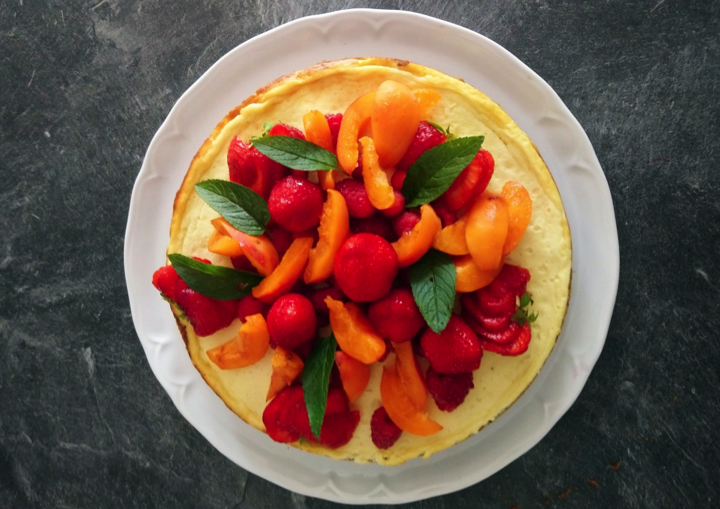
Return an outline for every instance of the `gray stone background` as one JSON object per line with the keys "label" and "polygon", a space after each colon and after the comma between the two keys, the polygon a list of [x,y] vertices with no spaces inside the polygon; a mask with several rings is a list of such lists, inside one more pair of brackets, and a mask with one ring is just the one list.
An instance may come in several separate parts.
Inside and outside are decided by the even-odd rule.
{"label": "gray stone background", "polygon": [[720,206],[717,198],[720,181],[720,2],[704,0],[557,0],[357,1],[102,0],[0,0],[0,508],[47,507],[330,508],[336,504],[295,495],[237,467],[215,450],[181,417],[150,371],[131,322],[122,266],[123,237],[131,189],[152,136],[180,95],[216,60],[239,43],[278,25],[302,16],[352,7],[408,9],[436,16],[484,34],[510,50],[551,84],[586,129],[608,178],[615,204],[621,249],[621,276],[617,302],[605,350],[576,404],[534,449],[485,482],[451,495],[409,505],[414,508],[626,508],[717,507],[720,464],[718,441],[719,390]]}

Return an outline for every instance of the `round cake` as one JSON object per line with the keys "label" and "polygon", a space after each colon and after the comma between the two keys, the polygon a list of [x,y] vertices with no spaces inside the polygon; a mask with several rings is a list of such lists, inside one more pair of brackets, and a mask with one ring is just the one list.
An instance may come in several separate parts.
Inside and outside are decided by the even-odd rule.
{"label": "round cake", "polygon": [[[384,58],[362,58],[325,62],[280,78],[259,90],[223,118],[195,156],[176,196],[167,253],[195,257],[214,266],[233,267],[234,258],[209,250],[209,240],[223,230],[217,229],[219,214],[196,189],[196,184],[207,180],[231,180],[228,151],[232,152],[238,143],[245,149],[252,141],[268,137],[269,126],[284,125],[288,138],[307,129],[307,112],[318,111],[326,115],[343,114],[342,123],[348,123],[351,106],[362,98],[377,92],[373,112],[379,108],[377,102],[388,81],[394,84],[391,93],[414,93],[420,103],[421,124],[433,135],[456,141],[455,147],[460,147],[460,139],[470,142],[482,136],[482,153],[492,162],[491,177],[482,189],[475,187],[470,200],[450,208],[451,219],[445,220],[447,199],[444,203],[441,197],[419,207],[390,212],[390,207],[369,213],[385,226],[369,226],[359,210],[363,200],[355,200],[347,189],[365,183],[367,189],[369,170],[363,167],[375,151],[374,140],[385,177],[379,179],[378,189],[385,190],[402,164],[385,154],[397,150],[398,143],[388,148],[382,146],[384,136],[381,123],[368,122],[355,128],[355,141],[362,139],[356,157],[357,169],[343,168],[348,155],[341,154],[337,142],[327,152],[338,153],[337,170],[325,173],[334,175],[334,182],[328,186],[322,171],[306,172],[307,180],[295,170],[292,173],[298,177],[284,177],[291,174],[286,167],[283,176],[293,187],[281,196],[303,193],[308,216],[315,214],[315,188],[322,190],[320,205],[341,199],[350,217],[346,221],[350,230],[337,244],[341,245],[333,275],[312,279],[312,285],[292,282],[265,300],[265,308],[256,308],[263,326],[266,320],[272,336],[272,326],[285,320],[286,310],[299,305],[282,296],[307,295],[326,288],[338,288],[346,303],[351,302],[354,309],[364,317],[362,323],[375,325],[373,314],[392,314],[393,303],[382,299],[391,291],[372,281],[386,267],[380,262],[366,273],[367,284],[355,290],[344,274],[344,253],[354,247],[350,243],[355,237],[363,246],[383,236],[388,224],[396,228],[387,242],[397,250],[397,239],[413,231],[413,222],[405,228],[398,218],[403,213],[425,222],[425,213],[438,218],[438,230],[433,233],[433,253],[439,252],[458,267],[464,261],[487,272],[493,267],[483,267],[485,243],[476,244],[469,233],[475,217],[505,214],[505,231],[516,223],[510,183],[522,189],[533,205],[519,242],[509,253],[503,253],[495,274],[510,268],[530,274],[522,284],[523,295],[512,295],[513,312],[507,314],[503,331],[531,330],[531,338],[520,353],[502,347],[505,340],[488,332],[487,339],[482,340],[485,323],[496,323],[479,311],[480,315],[468,314],[468,307],[490,297],[482,297],[483,288],[490,292],[492,278],[481,287],[457,292],[448,326],[447,315],[442,326],[464,331],[469,327],[472,340],[481,346],[479,367],[460,369],[469,389],[459,405],[436,402],[437,386],[447,376],[460,376],[459,371],[442,367],[432,344],[445,340],[445,332],[430,330],[426,324],[405,343],[394,343],[385,335],[384,354],[360,361],[369,368],[369,380],[361,393],[345,403],[348,412],[360,416],[348,442],[331,447],[302,433],[287,440],[291,446],[340,460],[397,465],[417,457],[426,458],[475,434],[509,408],[532,383],[550,354],[562,327],[571,288],[571,237],[561,198],[549,170],[531,141],[496,103],[463,81],[415,63]],[[194,323],[183,302],[201,302],[188,289],[180,300],[156,284],[168,299],[193,363],[208,384],[230,409],[249,425],[266,432],[269,387],[277,348],[259,349],[258,358],[241,368],[221,369],[212,353],[238,336],[242,321],[238,317],[209,334]],[[421,435],[406,430],[392,438],[390,446],[379,448],[377,435],[386,432],[371,421],[385,417],[397,421],[389,410],[383,416],[372,417],[384,405],[382,387],[384,372],[398,369],[399,344],[412,345],[412,349],[402,347],[406,353],[413,351],[423,385],[430,389],[424,408],[419,410],[437,429]],[[281,214],[284,202],[266,194],[274,189],[248,186],[269,203],[271,219],[266,228],[281,224],[289,240],[305,239],[306,243],[294,242],[291,254],[271,264],[291,269],[293,259],[305,263],[308,249],[317,245],[317,223],[326,219],[309,218],[310,230],[298,230],[307,221],[304,214]],[[331,314],[337,305],[338,314],[328,317],[318,313],[316,331],[310,341],[291,325],[292,340],[309,346],[332,331],[337,335],[338,352],[345,350],[356,363],[359,356],[344,347],[338,313],[351,310],[351,305],[328,299]],[[392,288],[416,295],[420,271],[412,267],[421,261],[402,262],[393,274]],[[452,242],[449,228],[454,223],[467,221],[467,246],[443,248],[438,238],[445,231]],[[403,130],[406,119],[392,112],[389,129]],[[219,306],[232,315],[238,307],[237,300],[223,300]],[[302,374],[287,382],[292,389],[306,380]],[[293,344],[288,349],[305,358],[306,365],[312,361]],[[407,184],[395,187],[413,201]],[[493,199],[510,203],[509,207],[493,208]],[[378,241],[372,252],[383,253],[385,241]],[[401,148],[406,157],[416,138]],[[332,374],[330,384],[344,387]],[[428,318],[428,307],[420,305],[423,317]],[[340,138],[348,135],[344,124],[340,128]],[[425,167],[432,167],[430,157],[424,159]],[[422,95],[432,98],[423,107]],[[282,299],[286,308],[275,310]],[[239,252],[248,253],[241,241]],[[409,122],[421,135],[417,123]],[[271,338],[271,348],[280,343]],[[248,265],[244,270],[261,271]]]}

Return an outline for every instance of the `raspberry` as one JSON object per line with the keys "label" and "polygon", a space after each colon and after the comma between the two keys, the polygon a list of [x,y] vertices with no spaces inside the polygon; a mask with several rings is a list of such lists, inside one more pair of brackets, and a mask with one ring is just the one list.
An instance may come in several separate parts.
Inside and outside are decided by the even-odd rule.
{"label": "raspberry", "polygon": [[416,212],[412,211],[405,211],[393,219],[393,228],[398,237],[400,237],[404,234],[411,231],[414,227],[420,220],[420,214]]}
{"label": "raspberry", "polygon": [[336,287],[330,287],[328,288],[318,289],[310,293],[309,297],[317,313],[321,315],[329,315],[329,310],[325,301],[326,296],[331,296],[334,300],[343,301],[343,302],[347,300],[340,289]]}
{"label": "raspberry", "polygon": [[282,123],[278,123],[273,126],[268,132],[268,136],[286,136],[293,137],[298,139],[305,140],[305,136],[302,131],[292,126]]}
{"label": "raspberry", "polygon": [[236,257],[231,257],[231,262],[234,268],[238,270],[241,270],[249,272],[257,273],[257,270],[246,256],[240,256]]}
{"label": "raspberry", "polygon": [[237,310],[237,315],[241,322],[245,323],[247,317],[260,313],[266,318],[269,310],[269,306],[251,295],[246,295],[239,300]]}
{"label": "raspberry", "polygon": [[152,283],[164,296],[166,298],[173,301],[175,300],[176,289],[177,283],[180,279],[174,268],[170,265],[159,268],[153,275]]}
{"label": "raspberry", "polygon": [[210,335],[230,325],[237,315],[237,301],[227,301],[215,300],[196,292],[189,288],[184,288],[176,292],[175,300],[178,305],[186,315],[197,335],[202,337]]}
{"label": "raspberry", "polygon": [[244,143],[236,136],[231,142],[228,150],[227,161],[229,172],[229,177],[231,181],[248,187],[267,200],[273,187],[288,173],[288,168],[272,160],[258,151],[256,147]]}
{"label": "raspberry", "polygon": [[393,445],[399,438],[403,431],[389,418],[386,409],[382,406],[375,410],[371,419],[371,435],[373,443],[379,449],[387,449]]}
{"label": "raspberry", "polygon": [[343,114],[339,113],[333,114],[325,114],[330,130],[332,137],[333,147],[337,147],[337,141],[340,128],[343,117]]}
{"label": "raspberry", "polygon": [[336,184],[336,191],[342,194],[346,201],[349,215],[352,218],[366,218],[372,216],[376,210],[371,204],[363,183],[353,179],[344,179]]}
{"label": "raspberry", "polygon": [[391,224],[388,219],[376,214],[368,218],[353,219],[350,223],[351,229],[354,233],[369,233],[377,235],[383,238],[389,242],[393,242],[397,238],[394,232]]}
{"label": "raspberry", "polygon": [[267,228],[266,232],[277,251],[279,256],[282,257],[290,246],[293,240],[293,234],[283,228],[278,224],[272,224]]}
{"label": "raspberry", "polygon": [[446,227],[456,222],[457,219],[455,215],[445,203],[437,199],[436,201],[432,203],[432,207],[441,220],[442,226]]}
{"label": "raspberry", "polygon": [[417,131],[413,140],[407,151],[397,166],[398,171],[406,172],[415,161],[426,151],[446,141],[447,137],[426,121],[421,121]]}
{"label": "raspberry", "polygon": [[319,224],[323,206],[322,192],[318,186],[308,181],[289,176],[283,179],[273,188],[268,201],[268,207],[272,219],[283,228],[292,232],[305,230],[315,227]]}
{"label": "raspberry", "polygon": [[443,411],[451,412],[463,403],[470,389],[474,388],[473,376],[471,372],[467,372],[456,374],[439,374],[430,367],[426,374],[426,382],[428,391],[434,399],[438,408]]}
{"label": "raspberry", "polygon": [[334,262],[334,273],[338,287],[352,300],[358,302],[371,302],[379,299],[389,292],[398,271],[398,262],[396,253],[388,241],[377,235],[363,233],[354,235],[347,239],[338,252]]}
{"label": "raspberry", "polygon": [[271,341],[284,348],[293,349],[313,338],[316,333],[316,318],[313,306],[308,298],[300,294],[290,293],[279,298],[271,307],[267,317],[267,324]]}
{"label": "raspberry", "polygon": [[394,189],[394,196],[395,200],[392,206],[387,209],[381,210],[380,209],[380,213],[386,217],[394,217],[398,215],[404,211],[405,205],[405,201],[404,197],[398,189]]}
{"label": "raspberry", "polygon": [[423,354],[428,360],[432,368],[439,373],[448,374],[454,374],[473,371],[479,367],[482,357],[482,350],[477,337],[471,328],[457,315],[452,315],[446,328],[439,335],[428,328],[421,337],[420,344]]}
{"label": "raspberry", "polygon": [[368,312],[370,321],[375,330],[383,337],[395,342],[404,342],[413,338],[425,324],[424,320],[416,304],[411,290],[404,288],[395,288],[388,295],[370,305]]}

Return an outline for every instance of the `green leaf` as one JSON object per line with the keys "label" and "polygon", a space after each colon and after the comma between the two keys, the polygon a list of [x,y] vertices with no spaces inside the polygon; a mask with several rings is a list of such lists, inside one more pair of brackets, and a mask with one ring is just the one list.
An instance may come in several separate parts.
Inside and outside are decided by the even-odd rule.
{"label": "green leaf", "polygon": [[410,267],[410,280],[414,298],[425,320],[433,331],[439,333],[443,331],[447,325],[450,318],[455,299],[456,279],[456,271],[451,256],[436,250],[430,249],[421,259]]}
{"label": "green leaf", "polygon": [[251,140],[254,146],[262,153],[273,160],[292,169],[306,171],[321,170],[328,171],[338,168],[338,158],[331,152],[319,146],[307,141],[288,136],[262,136]]}
{"label": "green leaf", "polygon": [[302,373],[302,383],[309,420],[312,432],[316,438],[320,439],[320,432],[324,418],[328,394],[330,374],[333,365],[336,348],[336,341],[333,334],[322,339],[313,347],[305,363]]}
{"label": "green leaf", "polygon": [[266,201],[254,191],[242,185],[223,180],[205,180],[196,184],[195,189],[198,195],[214,210],[220,214],[235,228],[250,235],[262,235],[270,219],[270,215]]}
{"label": "green leaf", "polygon": [[264,279],[260,275],[230,268],[203,263],[183,255],[175,253],[168,256],[171,263],[180,277],[190,288],[201,294],[214,299],[223,300],[231,300],[240,298],[250,293],[251,289],[259,284]]}
{"label": "green leaf", "polygon": [[263,124],[263,128],[264,134],[268,133],[272,128],[275,124],[273,122],[267,121]]}
{"label": "green leaf", "polygon": [[451,128],[449,124],[447,128],[444,128],[440,125],[436,123],[430,121],[426,121],[435,128],[441,133],[446,136],[447,140],[451,140],[455,138],[455,134],[451,133]]}
{"label": "green leaf", "polygon": [[484,136],[457,138],[438,145],[423,153],[409,169],[403,184],[402,191],[406,201],[406,208],[414,207],[429,203],[444,193],[452,184],[464,168],[468,166],[479,150],[484,140]]}
{"label": "green leaf", "polygon": [[539,312],[531,312],[526,308],[534,303],[532,296],[529,292],[525,292],[520,298],[518,308],[510,319],[522,326],[526,323],[534,323],[537,319],[539,315]]}

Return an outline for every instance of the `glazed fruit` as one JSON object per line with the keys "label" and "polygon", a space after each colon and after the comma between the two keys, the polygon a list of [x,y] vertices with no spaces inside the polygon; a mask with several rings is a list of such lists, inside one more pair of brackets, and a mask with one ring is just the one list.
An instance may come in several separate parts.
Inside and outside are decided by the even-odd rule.
{"label": "glazed fruit", "polygon": [[307,297],[299,294],[288,294],[279,298],[272,306],[268,314],[267,322],[271,341],[275,344],[284,348],[293,349],[315,337],[316,331],[316,318],[313,305]]}
{"label": "glazed fruit", "polygon": [[350,224],[352,233],[367,233],[377,235],[392,243],[397,237],[394,232],[390,220],[378,214],[376,214],[368,218],[353,219]]}
{"label": "glazed fruit", "polygon": [[334,335],[341,350],[357,360],[365,364],[371,364],[382,358],[386,351],[385,341],[372,327],[369,321],[357,304],[352,302],[344,303],[334,300],[328,296],[325,301],[330,311],[330,321]]}
{"label": "glazed fruit", "polygon": [[237,312],[237,316],[243,324],[245,322],[247,317],[258,313],[266,317],[269,310],[269,306],[256,298],[252,295],[247,295],[238,300]]}
{"label": "glazed fruit", "polygon": [[381,237],[372,234],[362,233],[351,236],[343,245],[337,254],[334,264],[334,273],[336,281],[341,290],[352,300],[358,302],[370,302],[380,299],[389,292],[398,271],[398,258],[390,243]]}
{"label": "glazed fruit", "polygon": [[450,187],[441,198],[451,210],[456,211],[466,205],[473,196],[479,196],[486,188],[493,174],[494,168],[494,161],[491,154],[487,150],[480,149],[473,160],[460,174]]}
{"label": "glazed fruit", "polygon": [[405,232],[392,246],[397,255],[399,267],[406,267],[418,261],[431,248],[436,236],[441,229],[441,224],[440,220],[430,205],[421,205],[420,221],[412,228],[411,232]]}
{"label": "glazed fruit", "polygon": [[446,141],[447,137],[437,129],[426,121],[421,121],[413,138],[410,145],[400,161],[397,163],[397,172],[406,172],[421,155],[428,150]]}
{"label": "glazed fruit", "polygon": [[402,213],[405,209],[405,200],[403,195],[398,189],[394,189],[393,194],[394,197],[393,204],[389,207],[383,210],[380,210],[380,214],[386,217],[390,218],[395,217]]}
{"label": "glazed fruit", "polygon": [[313,243],[313,239],[309,237],[301,237],[294,240],[280,262],[279,265],[252,290],[252,295],[266,304],[271,304],[281,296],[289,292],[300,278],[307,263]]}
{"label": "glazed fruit", "polygon": [[222,234],[230,237],[239,244],[244,254],[259,274],[266,276],[270,274],[279,263],[279,255],[274,245],[266,235],[257,236],[253,236],[238,230],[231,226],[224,218],[220,217],[211,221],[214,228]]}
{"label": "glazed fruit", "polygon": [[335,354],[335,360],[340,376],[343,388],[348,398],[351,403],[358,399],[363,393],[369,381],[370,375],[370,369],[366,364],[355,359],[343,351],[337,351]]}
{"label": "glazed fruit", "polygon": [[420,346],[423,354],[428,360],[432,368],[439,373],[448,374],[455,374],[473,371],[479,367],[482,357],[482,350],[476,334],[458,315],[452,315],[446,328],[439,334],[428,328],[421,337]]}
{"label": "glazed fruit", "polygon": [[266,322],[261,314],[255,314],[246,318],[246,322],[242,324],[236,337],[225,343],[207,351],[207,357],[221,369],[236,369],[246,367],[256,363],[265,356],[269,346],[270,339]]}
{"label": "glazed fruit", "polygon": [[420,122],[420,108],[413,92],[408,86],[388,79],[377,88],[372,108],[371,120],[373,137],[380,165],[385,168],[394,167],[401,160],[411,144],[414,138]]}
{"label": "glazed fruit", "polygon": [[463,403],[469,392],[474,386],[473,375],[469,372],[454,374],[441,374],[430,368],[429,368],[426,374],[426,382],[428,391],[435,401],[438,408],[443,411],[451,412]]}
{"label": "glazed fruit", "polygon": [[362,182],[352,179],[345,179],[335,184],[335,189],[344,197],[350,218],[366,218],[372,216],[376,210],[369,198],[365,187]]}
{"label": "glazed fruit", "polygon": [[268,200],[268,208],[272,219],[283,228],[292,232],[297,232],[310,229],[317,226],[320,220],[323,206],[322,192],[318,186],[308,181],[292,176],[283,179],[273,188]]}
{"label": "glazed fruit", "polygon": [[310,293],[309,297],[318,315],[329,315],[330,311],[325,301],[328,296],[335,300],[342,302],[346,301],[346,298],[340,289],[336,287],[328,287],[315,290]]}
{"label": "glazed fruit", "polygon": [[420,213],[410,210],[406,210],[393,219],[392,225],[397,237],[401,237],[405,234],[411,233],[413,229],[420,221]]}
{"label": "glazed fruit", "polygon": [[385,408],[381,406],[374,411],[371,420],[371,437],[374,445],[380,449],[389,449],[400,438],[402,431],[389,417]]}
{"label": "glazed fruit", "polygon": [[297,379],[302,372],[304,364],[300,357],[294,352],[278,346],[274,351],[271,363],[272,365],[272,372],[269,389],[266,397],[266,401],[273,399],[280,391],[289,386]]}
{"label": "glazed fruit", "polygon": [[471,256],[480,270],[492,270],[498,268],[502,264],[503,249],[507,235],[509,221],[508,208],[504,199],[500,196],[486,193],[479,197],[468,212],[466,230],[466,240]]}
{"label": "glazed fruit", "polygon": [[327,199],[324,205],[318,232],[319,239],[316,246],[310,252],[307,267],[304,274],[304,280],[306,284],[317,283],[326,279],[332,274],[334,261],[339,250],[349,235],[349,219],[347,206],[344,198],[337,190],[327,190]]}
{"label": "glazed fruit", "polygon": [[288,174],[288,168],[272,160],[258,151],[256,147],[246,144],[235,136],[229,146],[227,157],[227,163],[229,170],[229,177],[231,181],[245,186],[251,189],[267,200],[273,187],[284,177]]}
{"label": "glazed fruit", "polygon": [[176,292],[175,297],[175,301],[185,314],[193,327],[198,336],[208,336],[230,325],[236,317],[236,301],[223,301],[212,299],[200,294],[189,288],[185,287]]}
{"label": "glazed fruit", "polygon": [[406,288],[395,288],[388,295],[370,305],[368,312],[370,321],[374,328],[381,336],[394,342],[401,342],[408,341],[417,335],[425,323],[416,303],[411,290]]}

